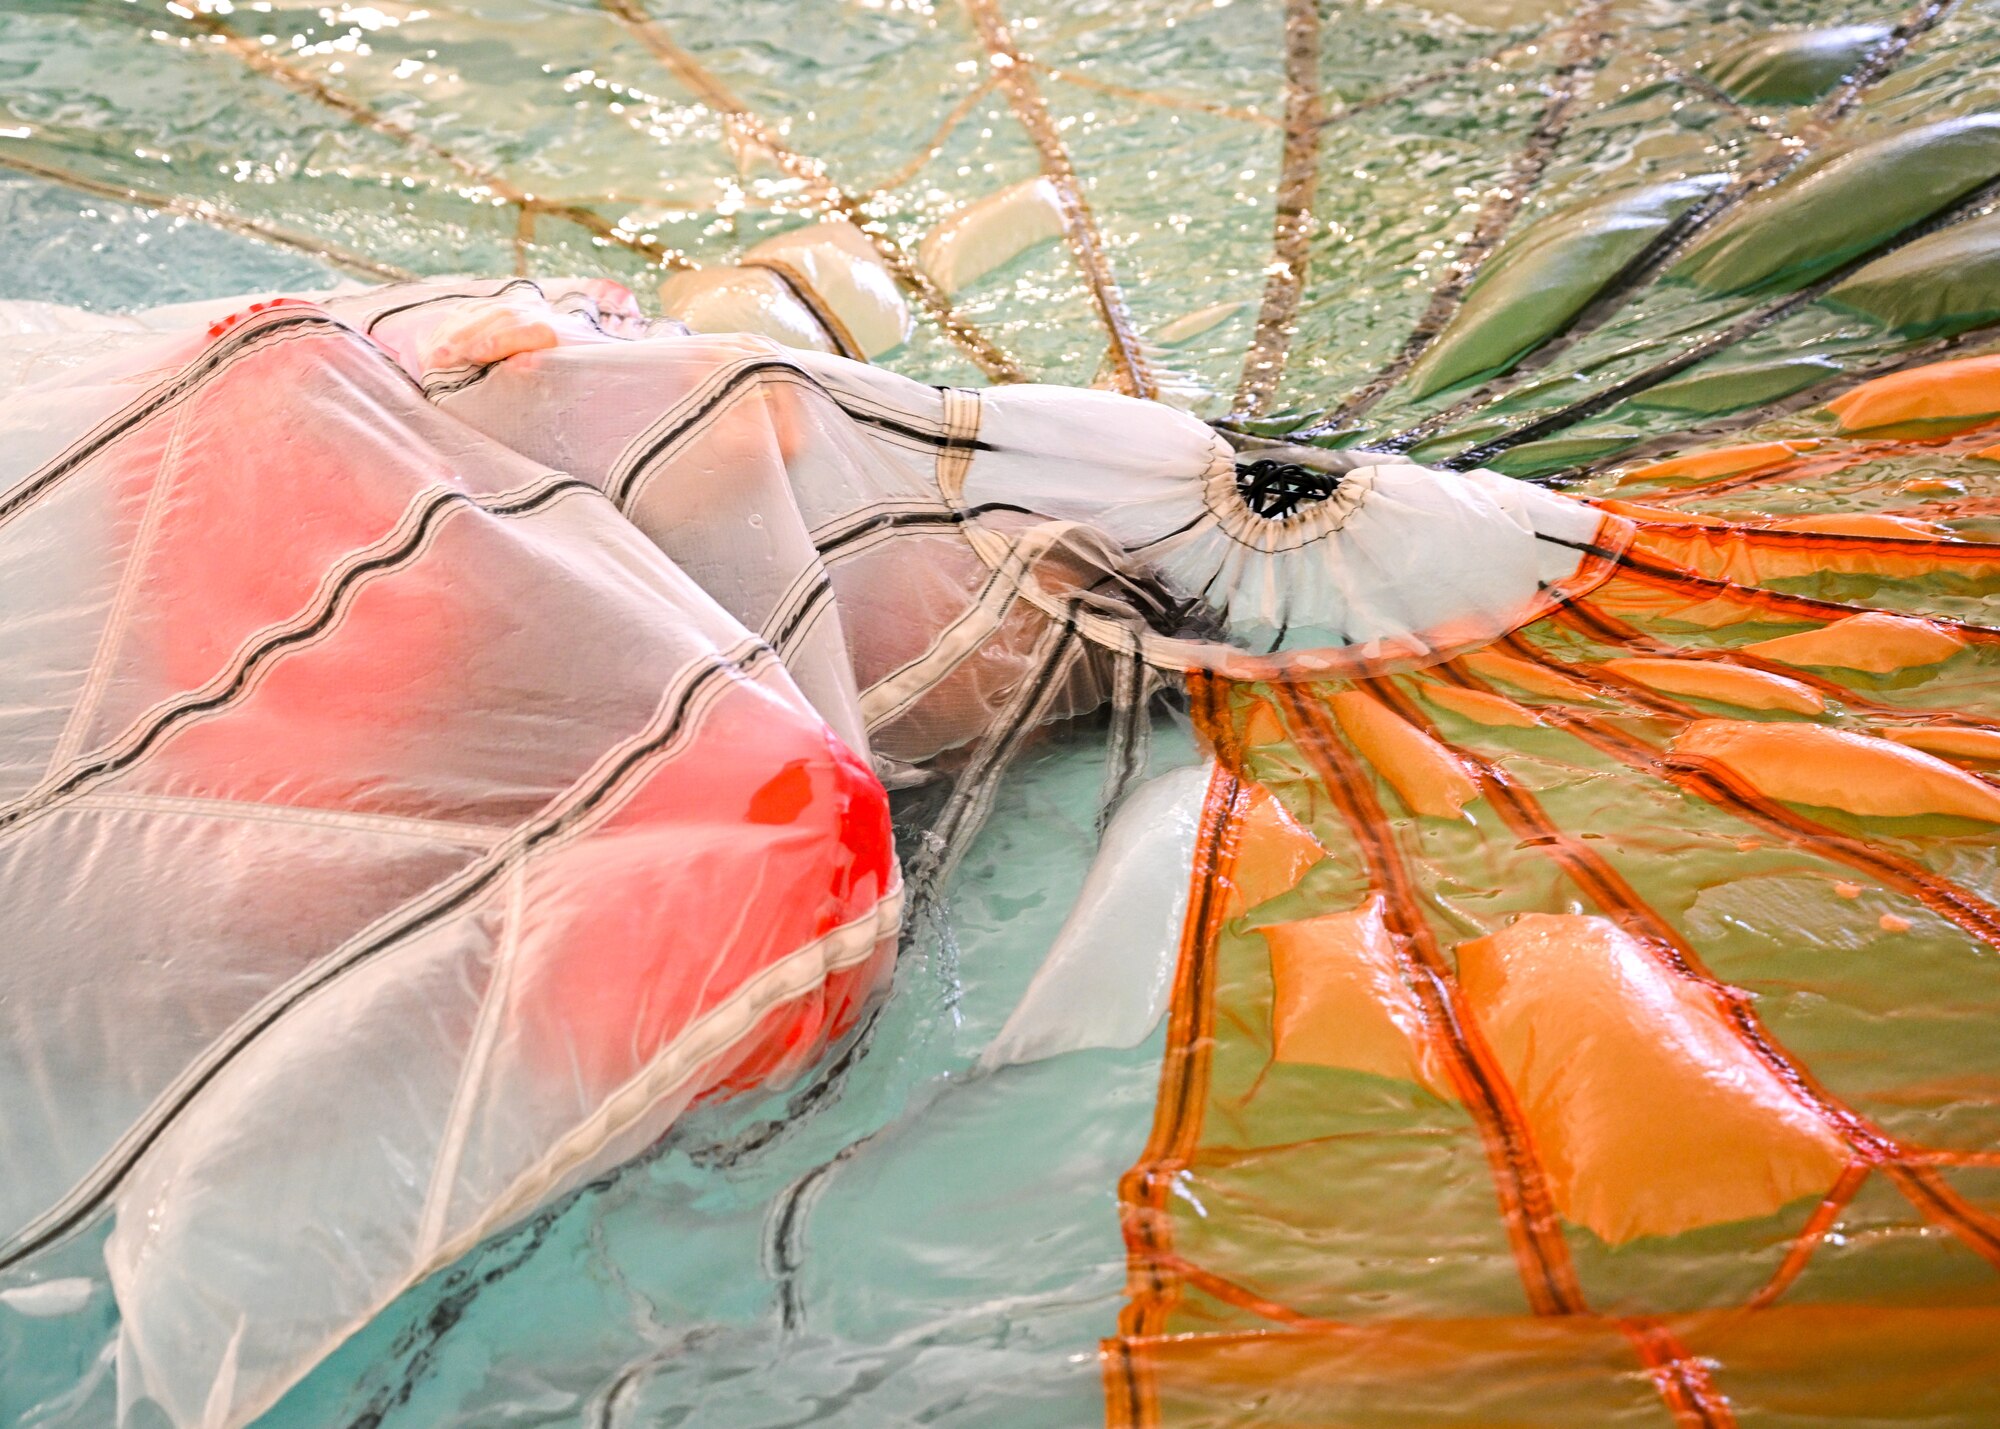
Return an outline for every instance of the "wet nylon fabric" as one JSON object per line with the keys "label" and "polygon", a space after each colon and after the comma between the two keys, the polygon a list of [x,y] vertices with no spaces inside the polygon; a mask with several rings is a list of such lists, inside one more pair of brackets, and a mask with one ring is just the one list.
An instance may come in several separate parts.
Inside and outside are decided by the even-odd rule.
{"label": "wet nylon fabric", "polygon": [[[115,326],[15,315],[54,335],[7,407],[0,561],[10,594],[0,625],[0,884],[8,893],[6,1101],[5,1250],[12,1264],[109,1213],[121,1404],[152,1400],[177,1426],[244,1423],[404,1287],[557,1192],[647,1144],[697,1097],[795,1073],[876,987],[898,925],[900,881],[870,755],[884,773],[947,755],[993,772],[1026,728],[1149,689],[1116,671],[1238,660],[1240,652],[1175,632],[1202,601],[1226,626],[1286,624],[1283,581],[1247,592],[1210,547],[1243,520],[1224,443],[1181,413],[1107,394],[1028,388],[983,394],[928,387],[854,362],[648,320],[614,283],[453,283],[154,315]],[[1358,567],[1349,544],[1321,539],[1283,557],[1302,583],[1361,581],[1401,614],[1369,627],[1413,650],[1509,622],[1539,597],[1520,573],[1575,574],[1574,550],[1541,551],[1531,519],[1482,526],[1491,498],[1405,466],[1355,480],[1341,517],[1424,509],[1517,553],[1500,583],[1422,591],[1422,562]],[[1587,534],[1616,521],[1556,502],[1554,524]]]}
{"label": "wet nylon fabric", "polygon": [[[1208,426],[1171,409],[1113,394],[1028,384],[971,391],[928,386],[883,369],[742,334],[688,335],[671,322],[648,326],[613,285],[513,282],[409,285],[331,304],[394,354],[442,408],[511,447],[603,487],[632,520],[739,619],[777,646],[798,682],[854,748],[868,740],[892,761],[926,760],[990,730],[1038,637],[1051,624],[1074,624],[1087,644],[1176,672],[1216,664],[1290,679],[1313,670],[1313,658],[1425,658],[1497,635],[1546,607],[1555,588],[1585,589],[1583,549],[1616,550],[1630,534],[1625,518],[1482,472],[1447,476],[1393,458],[1348,463],[1333,497],[1279,521],[1254,515],[1238,492],[1231,447]],[[1059,712],[1091,708],[1104,698],[1101,663],[1083,661]],[[1175,622],[1193,608],[1230,638],[1224,643],[1174,638]],[[621,314],[607,327],[598,299]]]}
{"label": "wet nylon fabric", "polygon": [[646,1144],[698,1095],[787,1074],[852,1018],[893,948],[900,889],[880,786],[816,715],[769,653],[584,483],[540,467],[434,409],[381,351],[319,309],[287,303],[33,403],[14,402],[0,551],[6,728],[0,879],[6,886],[4,1216],[9,1258],[110,1210],[117,1222],[105,1255],[121,1309],[120,1398],[152,1398],[178,1425],[243,1423],[405,1285],[568,1184]]}
{"label": "wet nylon fabric", "polygon": [[[1639,526],[1599,586],[1486,647],[1429,665],[1322,684],[1191,681],[1197,716],[1219,756],[1196,839],[1162,1082],[1150,1143],[1119,1186],[1130,1278],[1119,1334],[1105,1343],[1107,1418],[1117,1425],[1909,1423],[1975,1429],[2000,1415],[1990,1338],[2000,1256],[1992,1151],[2000,1124],[1980,1022],[1995,1004],[1996,858],[1993,555],[1979,483],[1993,436],[1990,418],[1954,433],[1824,435],[1823,416],[1769,422],[1756,443],[1608,473],[1595,486]],[[1888,394],[1916,411],[1953,411],[1964,369],[1949,362],[1897,375]],[[1866,384],[1832,405],[1850,412],[1879,397]]]}

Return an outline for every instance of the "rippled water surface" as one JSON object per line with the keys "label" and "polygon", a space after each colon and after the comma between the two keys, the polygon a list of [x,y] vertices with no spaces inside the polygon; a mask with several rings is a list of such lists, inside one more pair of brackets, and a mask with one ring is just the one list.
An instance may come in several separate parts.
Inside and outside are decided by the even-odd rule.
{"label": "rippled water surface", "polygon": [[[1161,1041],[977,1076],[971,1065],[1023,990],[1078,886],[1093,846],[1103,733],[1088,726],[1057,735],[1016,769],[940,915],[911,933],[891,997],[862,1040],[799,1089],[700,1111],[651,1158],[576,1196],[407,1295],[270,1412],[271,1429],[340,1425],[1067,1426],[1102,1419],[1098,1341],[1114,1331],[1127,1275],[1115,1191],[1151,1126]],[[805,184],[732,153],[722,122],[616,18],[591,0],[390,0],[305,6],[285,0],[0,0],[0,295],[113,309],[410,272],[609,273],[652,300],[658,250],[713,264],[813,213]],[[1820,135],[1801,106],[1741,104],[1688,77],[1777,28],[1907,19],[1890,4],[1617,1],[1603,13],[1604,45],[1577,69],[1572,9],[1538,0],[1323,5],[1324,128],[1296,339],[1266,417],[1285,427],[1326,419],[1336,441],[1420,435],[1419,454],[1446,456],[1602,391],[1761,309],[1767,298],[1651,286],[1612,306],[1544,366],[1511,376],[1480,406],[1394,388],[1345,426],[1336,409],[1396,356],[1487,214],[1506,209],[1503,233],[1642,180],[1739,173],[1807,140],[1831,153],[1900,127],[1983,111],[2000,100],[2000,5],[1939,6],[1912,50]],[[1204,416],[1230,412],[1270,272],[1285,96],[1285,6],[1275,0],[1016,0],[1007,10],[1102,234],[1133,328]],[[964,11],[943,0],[650,0],[672,37],[908,247],[959,207],[1039,173],[1039,159]],[[958,295],[959,309],[1039,378],[1088,384],[1105,370],[1106,338],[1083,275],[1059,242],[1033,248]],[[109,1296],[100,1288],[83,1311],[52,1321],[0,1315],[0,1421],[38,1425],[102,1424],[111,1405]],[[1895,360],[1919,339],[1810,301],[1758,324],[1686,377],[1799,366],[1796,389]],[[1686,389],[1607,402],[1550,433],[1570,448],[1518,453],[1523,470],[1564,469],[1685,430],[1737,421],[1750,404]],[[932,381],[974,382],[979,374],[931,325],[887,364]],[[1387,1166],[1339,1194],[1401,1217],[1407,1169]],[[1754,918],[1717,897],[1690,912],[1722,941]],[[1892,1019],[1892,967],[1856,970]],[[1657,1274],[1700,1281],[1708,1262],[1691,1251]],[[1163,735],[1162,766],[1195,757],[1187,739]],[[1826,1056],[1872,1029],[1823,1028]],[[1459,1167],[1445,1190],[1470,1195],[1484,1173]],[[608,239],[564,216],[572,205],[603,218]],[[1576,102],[1551,125],[1550,96],[1568,86]],[[1629,814],[1578,806],[1578,826]],[[1952,612],[1989,618],[1969,595]],[[87,1269],[95,1245],[62,1253]]]}

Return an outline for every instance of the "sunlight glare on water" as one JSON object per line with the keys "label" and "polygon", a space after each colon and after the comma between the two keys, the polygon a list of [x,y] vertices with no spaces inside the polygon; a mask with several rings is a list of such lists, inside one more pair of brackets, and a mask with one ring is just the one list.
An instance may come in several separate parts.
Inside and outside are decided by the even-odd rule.
{"label": "sunlight glare on water", "polygon": [[[1116,1190],[1151,1126],[1162,1039],[976,1076],[971,1065],[1019,997],[1076,892],[1094,844],[1103,732],[1090,726],[1056,735],[1013,771],[939,918],[912,933],[865,1053],[829,1080],[699,1110],[660,1149],[419,1285],[322,1365],[261,1422],[273,1429],[344,1425],[1069,1426],[1102,1418],[1098,1341],[1114,1331],[1127,1277]],[[353,256],[408,273],[586,274],[619,277],[650,306],[662,271],[643,248],[714,265],[817,214],[806,184],[733,145],[720,116],[593,0],[201,0],[0,0],[0,296],[112,310],[354,280]],[[1677,80],[1777,29],[1898,21],[1902,8],[1808,0],[1631,0],[1611,6],[1613,43],[1590,71],[1587,97],[1520,194],[1504,192],[1563,69],[1567,6],[1537,0],[1324,5],[1325,113],[1308,280],[1274,410],[1282,427],[1321,416],[1393,359],[1496,193],[1519,203],[1510,234],[1583,201],[1650,180],[1736,173],[1770,152],[1770,106],[1732,101]],[[1270,273],[1284,106],[1284,5],[1277,0],[1049,0],[1008,10],[1142,339],[1206,417],[1228,412]],[[650,14],[908,250],[957,210],[1042,171],[964,9],[945,0],[653,0]],[[1638,296],[1480,412],[1445,414],[1416,454],[1449,453],[1624,378],[1763,301],[1660,287]],[[1087,385],[1106,371],[1106,337],[1079,265],[1054,240],[1033,247],[957,294],[958,309],[1040,380]],[[100,1283],[80,1311],[47,1321],[0,1313],[0,1421],[49,1427],[106,1423],[114,1313]],[[1844,145],[1994,105],[2000,5],[1954,6],[1921,51],[1847,119]],[[1816,303],[1778,317],[1720,359],[1724,370],[1805,361],[1799,386],[1901,350],[1877,323]],[[1715,415],[1698,389],[1613,406],[1563,430],[1571,464]],[[1737,892],[1695,898],[1688,915],[1718,946],[1723,974],[1761,966]],[[1953,991],[1923,955],[1852,970],[1883,1008]],[[1829,1057],[1896,1033],[1846,1024],[1803,999],[1778,1015],[1783,1032]],[[927,381],[973,383],[978,370],[927,322],[886,364]],[[1371,439],[1436,417],[1460,396],[1389,392],[1350,436]],[[1454,1164],[1425,1195],[1466,1206],[1467,1237],[1499,1240],[1480,1170]],[[1694,1295],[1728,1276],[1733,1242],[1687,1254],[1657,1274]],[[1399,1221],[1408,1167],[1388,1164],[1339,1193]],[[1362,1296],[1422,1299],[1421,1274],[1362,1258]],[[1630,820],[1583,788],[1561,794],[1570,825]],[[1946,594],[1931,608],[1991,620],[1987,597]],[[68,1249],[50,1272],[89,1277],[95,1241]],[[1192,762],[1193,743],[1163,729],[1157,767]],[[1325,1251],[1302,1241],[1270,1252],[1295,1269]],[[1992,883],[1990,850],[1965,852],[1966,876]],[[564,217],[568,205],[604,216],[613,238]],[[1617,1275],[1650,1274],[1643,1249],[1616,1262]],[[284,84],[230,46],[282,62]]]}

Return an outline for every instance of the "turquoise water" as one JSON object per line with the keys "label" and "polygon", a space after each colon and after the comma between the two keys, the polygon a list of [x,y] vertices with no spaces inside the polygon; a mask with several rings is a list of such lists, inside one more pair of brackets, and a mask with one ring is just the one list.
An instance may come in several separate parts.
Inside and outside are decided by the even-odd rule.
{"label": "turquoise water", "polygon": [[[792,1424],[1068,1426],[1102,1414],[1096,1341],[1114,1329],[1126,1271],[1114,1190],[1151,1126],[1161,1035],[1128,1052],[1094,1051],[976,1076],[971,1065],[1016,1003],[1073,899],[1093,846],[1103,734],[1087,726],[1056,735],[1017,765],[984,832],[959,871],[943,917],[914,931],[862,1056],[847,1048],[801,1086],[692,1113],[656,1154],[583,1191],[410,1292],[258,1422],[269,1429],[359,1425],[699,1425],[730,1429]],[[78,1313],[48,1320],[0,1312],[0,1423],[81,1428],[109,1422],[114,1389],[104,1355],[116,1320],[102,1285]],[[99,1238],[90,1236],[38,1266],[48,1276],[91,1276]],[[1164,725],[1156,734],[1156,768],[1193,759],[1188,738]],[[774,1248],[787,1207],[791,1232]]]}
{"label": "turquoise water", "polygon": [[[975,1077],[970,1065],[1016,1003],[1074,896],[1093,844],[1101,736],[1078,729],[1018,765],[987,828],[958,874],[943,926],[919,930],[904,951],[889,1002],[830,1096],[799,1112],[803,1089],[708,1109],[686,1119],[663,1151],[422,1286],[326,1364],[262,1422],[271,1426],[401,1423],[777,1426],[786,1424],[1075,1426],[1102,1414],[1096,1340],[1113,1330],[1126,1270],[1115,1205],[1116,1180],[1137,1156],[1151,1123],[1160,1034],[1133,1052],[1090,1052]],[[1185,763],[1193,749],[1169,735],[1161,755]]]}
{"label": "turquoise water", "polygon": [[[797,179],[732,159],[719,121],[593,0],[460,0],[432,5],[202,0],[195,8],[285,69],[260,74],[161,0],[10,0],[0,6],[0,158],[88,183],[175,196],[409,271],[610,272],[649,295],[656,278],[640,256],[544,212],[528,232],[467,173],[598,211],[628,233],[711,264],[804,219],[810,207]],[[1140,335],[1221,305],[1218,322],[1159,351],[1159,364],[1214,393],[1209,410],[1227,410],[1266,281],[1280,143],[1282,105],[1282,0],[1072,0],[1007,9],[1100,228]],[[1322,135],[1315,231],[1296,340],[1275,407],[1309,414],[1363,383],[1402,343],[1495,190],[1505,187],[1561,75],[1574,8],[1532,0],[1325,4],[1321,75],[1332,117]],[[1036,150],[997,89],[965,13],[946,0],[648,0],[666,31],[911,248],[952,210],[1037,173]],[[1833,6],[1822,0],[1623,0],[1538,179],[1520,194],[1508,233],[1619,187],[1687,175],[1741,173],[1777,151],[1780,132],[1811,130],[1811,106],[1733,101],[1684,77],[1786,28],[1901,20],[1902,5]],[[191,222],[28,184],[0,190],[10,241],[0,259],[0,291],[111,306],[299,281],[312,268],[266,243],[231,243]],[[1658,360],[1763,302],[1656,287],[1639,295],[1494,409],[1442,424],[1443,452],[1501,421],[1516,425]],[[1999,97],[2000,22],[1990,0],[1948,5],[1900,63],[1805,151],[1820,157],[1902,127],[1986,111]],[[960,309],[1038,377],[1088,383],[1106,352],[1082,279],[1059,244],[1044,243],[959,295]],[[1872,322],[1811,303],[1698,369],[1696,374],[1818,355],[1830,371],[1864,365],[1904,345]],[[1687,426],[1691,409],[1625,403],[1568,434],[1609,438]],[[890,365],[936,380],[975,380],[967,360],[925,324]],[[1416,402],[1392,391],[1363,426],[1382,436],[1452,405],[1461,392]],[[328,106],[326,92],[369,108],[374,128]],[[1416,84],[1405,99],[1368,108],[1371,97]]]}
{"label": "turquoise water", "polygon": [[178,217],[114,203],[79,203],[74,195],[54,185],[28,177],[0,176],[0,230],[8,239],[0,248],[0,296],[62,302],[111,310],[125,310],[214,297],[263,288],[324,288],[340,281],[340,275],[323,263]]}
{"label": "turquoise water", "polygon": [[[1096,1341],[1113,1329],[1125,1272],[1114,1195],[1150,1124],[1160,1041],[976,1077],[969,1070],[1026,985],[1081,880],[1093,846],[1102,733],[1088,726],[1056,735],[1015,770],[938,918],[915,931],[868,1037],[800,1087],[700,1111],[656,1154],[482,1249],[406,1297],[299,1386],[263,1423],[293,1429],[340,1425],[1077,1425],[1101,1417]],[[115,309],[339,280],[340,265],[101,191],[180,196],[413,271],[609,272],[648,295],[656,273],[546,214],[518,252],[514,217],[478,200],[450,167],[218,53],[155,0],[0,0],[0,153],[72,184],[0,170],[0,295]],[[584,203],[706,262],[804,218],[797,182],[733,164],[717,123],[589,0],[211,4],[204,7],[307,74],[534,193]],[[1327,5],[1323,76],[1333,98],[1357,102],[1414,77],[1457,70],[1410,97],[1329,126],[1301,327],[1276,405],[1305,416],[1359,385],[1395,352],[1546,103],[1565,6],[1532,0]],[[1161,351],[1160,362],[1226,398],[1236,382],[1268,263],[1280,133],[1267,123],[1110,95],[1049,75],[1043,85],[1143,334],[1215,304],[1234,305],[1215,325]],[[651,6],[678,39],[852,188],[897,173],[988,72],[963,15],[943,0],[686,0]],[[1614,8],[1615,42],[1512,228],[1639,180],[1736,170],[1768,151],[1758,120],[1797,113],[1721,103],[1668,78],[1782,26],[1898,18],[1897,6],[1659,0]],[[1282,7],[1276,0],[1053,0],[1012,7],[1022,47],[1063,73],[1273,115],[1281,111]],[[101,1284],[73,1314],[34,1320],[0,1308],[0,1421],[40,1427],[108,1422],[113,1311]],[[1657,360],[1750,306],[1663,288],[1641,296],[1488,411],[1443,424],[1447,436],[1522,422]],[[962,310],[1048,381],[1090,382],[1105,352],[1081,279],[1058,245],[1041,245],[964,293]],[[1846,122],[1837,144],[1995,104],[2000,4],[1960,3]],[[984,94],[913,177],[869,202],[911,247],[953,207],[1035,174],[1035,151],[997,93]],[[1856,316],[1809,304],[1711,365],[1759,367],[1809,354],[1851,370],[1902,350],[1903,342]],[[1676,431],[1708,412],[1625,405],[1573,429],[1610,440]],[[972,368],[923,328],[889,364],[933,380],[971,381]],[[1369,418],[1378,436],[1450,406],[1391,393]],[[86,1239],[39,1267],[46,1276],[90,1275],[96,1243]],[[1165,764],[1192,757],[1185,739],[1166,739]]]}

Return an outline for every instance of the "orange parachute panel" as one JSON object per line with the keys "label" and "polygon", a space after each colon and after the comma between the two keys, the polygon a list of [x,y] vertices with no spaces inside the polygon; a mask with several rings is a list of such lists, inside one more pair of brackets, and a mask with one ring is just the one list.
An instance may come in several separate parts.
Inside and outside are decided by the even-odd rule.
{"label": "orange parachute panel", "polygon": [[1885,729],[1882,736],[1892,741],[1940,755],[1984,761],[2000,761],[2000,731],[1944,725],[1927,725],[1914,727]]}
{"label": "orange parachute panel", "polygon": [[1756,1421],[1814,1425],[1877,1423],[1881,1424],[2000,1425],[2000,1310],[1989,1306],[1894,1306],[1859,1304],[1799,1304],[1754,1311],[1717,1310],[1667,1317],[1690,1353],[1715,1362],[1716,1386],[1746,1411],[1758,1411]]}
{"label": "orange parachute panel", "polygon": [[[1719,1426],[1742,1422],[1812,1425],[1921,1422],[1940,1426],[2000,1424],[2000,1309],[1811,1304],[1669,1315],[1643,1326],[1606,1316],[1508,1317],[1387,1321],[1233,1334],[1147,1337],[1108,1345],[1106,1373],[1120,1391],[1110,1396],[1112,1426],[1137,1424],[1123,1381],[1142,1386],[1154,1422],[1234,1429],[1350,1429],[1356,1425],[1408,1426],[1476,1423],[1480,1429],[1546,1429],[1549,1424],[1666,1425],[1676,1422],[1650,1395],[1661,1378],[1713,1374],[1701,1411],[1687,1409],[1679,1423]],[[1647,1328],[1685,1351],[1666,1376],[1641,1354]]]}
{"label": "orange parachute panel", "polygon": [[1246,747],[1257,748],[1280,745],[1285,742],[1285,731],[1272,706],[1267,701],[1252,702],[1244,721],[1241,738]]}
{"label": "orange parachute panel", "polygon": [[1479,792],[1479,786],[1463,764],[1434,738],[1407,722],[1372,696],[1351,689],[1332,696],[1329,702],[1344,733],[1415,813],[1454,819]]}
{"label": "orange parachute panel", "polygon": [[1449,1074],[1441,1070],[1427,1044],[1423,1011],[1402,975],[1394,937],[1383,917],[1384,900],[1378,894],[1354,909],[1258,929],[1269,945],[1274,986],[1273,1023],[1275,1061],[1340,1068],[1420,1083],[1442,1098],[1455,1099]]}
{"label": "orange parachute panel", "polygon": [[1377,1321],[1330,1327],[1230,1334],[1161,1335],[1113,1343],[1106,1360],[1110,1429],[1147,1425],[1199,1426],[1203,1429],[1353,1429],[1475,1424],[1481,1429],[1546,1429],[1559,1402],[1565,1423],[1672,1429],[1634,1346],[1613,1319],[1582,1316]]}
{"label": "orange parachute panel", "polygon": [[1762,710],[1781,710],[1803,714],[1822,713],[1826,704],[1817,692],[1794,680],[1770,673],[1723,664],[1666,658],[1620,658],[1603,661],[1603,669],[1656,690]]}
{"label": "orange parachute panel", "polygon": [[1846,432],[1909,423],[1980,419],[2000,411],[2000,355],[1986,355],[1926,365],[1866,381],[1827,404]]}
{"label": "orange parachute panel", "polygon": [[1943,815],[2000,823],[2000,792],[1973,776],[1919,750],[1879,738],[1808,724],[1705,720],[1690,725],[1674,742],[1675,754],[1713,762],[1767,796],[1782,801],[1839,808],[1858,815],[1895,817]]}
{"label": "orange parachute panel", "polygon": [[[1722,595],[1697,587],[1685,589],[1620,577],[1606,582],[1590,595],[1590,603],[1620,614],[1662,619],[1703,628],[1723,628],[1757,618],[1758,610],[1748,599]],[[1664,545],[1659,532],[1642,530],[1637,544],[1658,550],[1684,564],[1687,557]],[[1699,540],[1702,533],[1691,533],[1690,540]]]}
{"label": "orange parachute panel", "polygon": [[1958,541],[1950,531],[1930,523],[1886,516],[1810,518],[1800,523],[1746,525],[1712,522],[1661,522],[1645,516],[1634,544],[1703,575],[1750,584],[1829,573],[1871,574],[1914,580],[1947,571],[1970,578],[2000,572],[2000,546]]}
{"label": "orange parachute panel", "polygon": [[1497,693],[1426,681],[1418,687],[1427,701],[1477,724],[1492,727],[1535,727],[1541,722],[1532,711]]}
{"label": "orange parachute panel", "polygon": [[1843,1145],[1814,1110],[1745,1045],[1709,990],[1668,969],[1637,939],[1603,917],[1536,913],[1457,949],[1466,1001],[1519,1099],[1545,1164],[1558,1210],[1611,1244],[1765,1215],[1802,1196],[1825,1193],[1848,1160]]}
{"label": "orange parachute panel", "polygon": [[1821,628],[1741,646],[1743,651],[1797,666],[1845,668],[1879,674],[1938,663],[1967,648],[1964,640],[1946,628],[1931,621],[1879,612],[1871,612],[1839,620]]}
{"label": "orange parachute panel", "polygon": [[1325,849],[1289,815],[1282,805],[1259,786],[1253,793],[1251,805],[1243,819],[1238,847],[1232,872],[1225,918],[1232,918],[1296,886],[1307,870],[1326,856]]}
{"label": "orange parachute panel", "polygon": [[1820,444],[1811,440],[1765,442],[1735,446],[1683,456],[1637,468],[1624,474],[1619,484],[1667,480],[1697,481],[1737,474],[1779,464]]}
{"label": "orange parachute panel", "polygon": [[1712,527],[1727,527],[1732,524],[1724,518],[1703,513],[1683,511],[1622,500],[1606,499],[1595,503],[1599,509],[1640,521],[1655,524]]}
{"label": "orange parachute panel", "polygon": [[1492,650],[1481,650],[1461,656],[1458,663],[1475,675],[1504,683],[1528,692],[1558,699],[1592,701],[1596,693],[1586,684],[1540,665]]}
{"label": "orange parachute panel", "polygon": [[1950,528],[1931,521],[1880,513],[1844,512],[1788,518],[1760,523],[1761,529],[1840,535],[1885,537],[1895,539],[1953,539],[1954,533]]}

